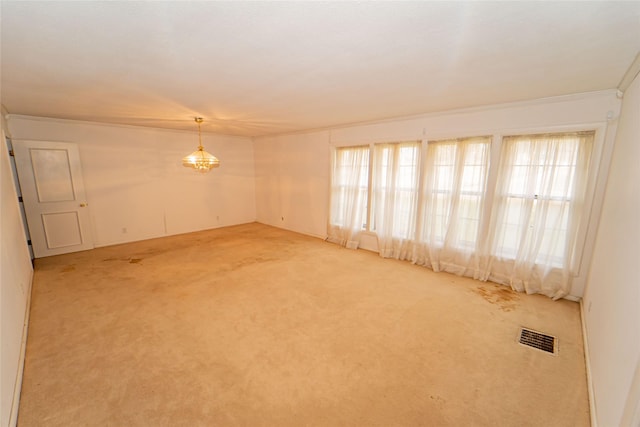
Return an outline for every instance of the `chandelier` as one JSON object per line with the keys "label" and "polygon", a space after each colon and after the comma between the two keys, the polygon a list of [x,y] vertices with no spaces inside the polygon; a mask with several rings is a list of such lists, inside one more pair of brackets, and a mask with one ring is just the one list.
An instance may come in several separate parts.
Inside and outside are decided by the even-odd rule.
{"label": "chandelier", "polygon": [[201,123],[203,122],[203,118],[196,116],[195,121],[198,125],[198,129],[199,143],[198,150],[183,158],[182,161],[183,166],[192,168],[199,172],[204,173],[208,172],[213,168],[219,167],[220,163],[219,159],[204,150],[201,139]]}

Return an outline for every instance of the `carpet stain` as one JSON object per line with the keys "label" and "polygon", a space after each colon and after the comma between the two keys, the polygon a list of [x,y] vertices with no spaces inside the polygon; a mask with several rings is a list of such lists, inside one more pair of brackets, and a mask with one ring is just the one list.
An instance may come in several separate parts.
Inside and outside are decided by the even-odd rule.
{"label": "carpet stain", "polygon": [[429,395],[430,399],[440,408],[443,408],[446,403],[446,399],[442,398],[441,396],[435,395]]}
{"label": "carpet stain", "polygon": [[503,311],[508,312],[516,309],[520,298],[516,292],[503,286],[489,287],[480,286],[472,291],[484,298],[489,303],[499,306]]}
{"label": "carpet stain", "polygon": [[138,264],[145,258],[137,258],[123,257],[117,258],[111,257],[113,258],[107,258],[102,260],[103,262],[118,261],[127,262],[133,264]]}
{"label": "carpet stain", "polygon": [[[209,425],[284,426],[298,424],[361,426],[526,425],[589,426],[588,394],[583,365],[579,307],[576,303],[510,293],[509,287],[480,282],[382,258],[373,252],[349,250],[314,238],[258,224],[198,233],[208,243],[190,247],[191,235],[97,249],[36,260],[29,334],[19,412],[21,427],[49,425]],[[514,381],[513,373],[522,369],[521,353],[511,336],[513,325],[530,324],[531,315],[540,317],[535,328],[570,337],[576,345],[566,346],[549,364],[529,366],[527,381]],[[531,400],[532,390],[561,389],[573,383],[571,393],[544,393]],[[152,245],[176,249],[150,256]],[[504,312],[498,303],[518,305],[512,312]],[[278,245],[280,235],[295,243]],[[62,273],[62,269],[74,265],[74,272]],[[228,235],[237,230],[245,232],[238,237]],[[478,324],[490,333],[477,333]],[[495,390],[500,390],[500,401],[495,400]]]}
{"label": "carpet stain", "polygon": [[264,263],[277,260],[278,258],[259,256],[255,257],[247,258],[234,262],[231,266],[231,270],[236,270],[244,267],[250,265]]}

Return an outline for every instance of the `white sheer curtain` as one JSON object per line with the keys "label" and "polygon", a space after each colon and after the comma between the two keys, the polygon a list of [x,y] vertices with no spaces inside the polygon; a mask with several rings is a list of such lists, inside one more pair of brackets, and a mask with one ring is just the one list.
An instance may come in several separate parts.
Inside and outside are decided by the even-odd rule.
{"label": "white sheer curtain", "polygon": [[398,143],[376,144],[374,148],[373,182],[372,195],[373,225],[372,230],[376,232],[378,238],[379,254],[383,257],[390,257],[398,259],[410,259],[412,251],[412,245],[415,238],[420,167],[421,145],[419,141]]}
{"label": "white sheer curtain", "polygon": [[[572,278],[577,271],[583,241],[578,242],[578,231],[588,217],[584,210],[590,160],[595,131],[554,134],[511,136],[502,138],[499,158],[490,163],[492,137],[479,137],[427,142],[425,165],[421,168],[422,142],[406,142],[375,144],[371,163],[369,146],[337,148],[333,151],[330,218],[328,230],[329,240],[350,248],[358,248],[360,233],[365,230],[377,233],[380,256],[406,259],[433,269],[505,284],[518,291],[543,294],[557,300],[570,292]],[[488,189],[489,171],[496,184]],[[367,217],[367,203],[371,203],[371,223]],[[369,189],[369,173],[372,181]]]}
{"label": "white sheer curtain", "polygon": [[335,148],[332,153],[331,195],[330,204],[330,214],[328,228],[328,241],[339,244],[348,248],[355,249],[359,246],[359,234],[365,228],[366,220],[368,193],[369,155],[369,146],[359,146],[357,147],[345,147]]}
{"label": "white sheer curtain", "polygon": [[575,251],[577,231],[583,216],[583,207],[594,132],[581,133],[516,136],[503,138],[500,162],[491,218],[484,247],[479,251],[480,270],[475,278],[490,280],[510,285],[515,290],[530,293],[541,293],[556,299],[569,294],[576,255]]}
{"label": "white sheer curtain", "polygon": [[421,230],[419,234],[419,241],[415,248],[412,260],[416,264],[430,267],[435,271],[445,271],[462,275],[472,275],[476,268],[474,262],[484,205],[489,162],[491,137],[476,137],[470,138],[432,142],[428,142],[424,177],[421,222]]}

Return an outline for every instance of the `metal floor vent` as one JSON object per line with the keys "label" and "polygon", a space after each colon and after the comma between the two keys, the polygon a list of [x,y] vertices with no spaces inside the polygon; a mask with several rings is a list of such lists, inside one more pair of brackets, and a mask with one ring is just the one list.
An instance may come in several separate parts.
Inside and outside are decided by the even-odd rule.
{"label": "metal floor vent", "polygon": [[557,341],[555,337],[549,335],[543,334],[539,332],[524,328],[523,327],[520,331],[518,342],[523,345],[531,347],[548,353],[555,354],[557,353]]}

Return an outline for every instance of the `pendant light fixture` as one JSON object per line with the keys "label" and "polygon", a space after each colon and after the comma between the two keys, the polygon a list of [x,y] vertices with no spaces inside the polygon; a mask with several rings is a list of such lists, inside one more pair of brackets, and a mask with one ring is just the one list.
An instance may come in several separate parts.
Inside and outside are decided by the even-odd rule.
{"label": "pendant light fixture", "polygon": [[213,168],[219,167],[220,163],[219,159],[204,150],[201,138],[201,123],[203,122],[203,118],[196,116],[195,121],[198,125],[198,131],[199,143],[198,150],[187,156],[182,159],[183,166],[192,168],[199,172],[204,173],[208,172]]}

